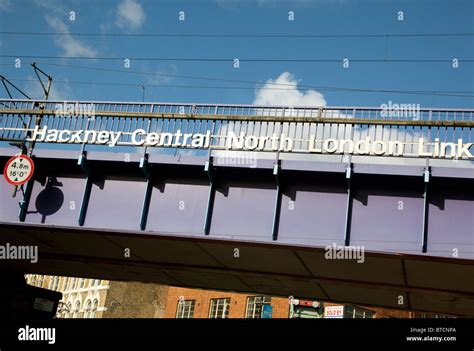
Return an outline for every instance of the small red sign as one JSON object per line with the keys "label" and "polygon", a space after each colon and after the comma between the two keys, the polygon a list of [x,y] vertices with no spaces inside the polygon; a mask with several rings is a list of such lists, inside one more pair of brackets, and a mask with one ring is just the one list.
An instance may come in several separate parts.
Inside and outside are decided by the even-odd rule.
{"label": "small red sign", "polygon": [[33,175],[34,171],[34,164],[32,159],[26,155],[16,155],[9,159],[6,164],[4,168],[4,176],[8,183],[16,186],[21,185],[29,181]]}

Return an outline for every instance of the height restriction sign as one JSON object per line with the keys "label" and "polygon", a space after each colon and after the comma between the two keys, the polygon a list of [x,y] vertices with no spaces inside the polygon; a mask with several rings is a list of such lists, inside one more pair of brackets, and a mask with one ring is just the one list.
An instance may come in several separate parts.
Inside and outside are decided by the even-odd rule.
{"label": "height restriction sign", "polygon": [[25,183],[29,181],[33,174],[34,170],[34,165],[33,160],[29,157],[25,155],[17,155],[9,159],[5,166],[4,171],[4,176],[8,183],[17,186]]}

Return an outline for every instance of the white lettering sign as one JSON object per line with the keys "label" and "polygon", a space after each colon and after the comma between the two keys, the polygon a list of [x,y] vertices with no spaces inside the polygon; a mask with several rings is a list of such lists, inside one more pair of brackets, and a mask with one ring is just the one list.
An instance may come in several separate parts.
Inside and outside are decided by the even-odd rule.
{"label": "white lettering sign", "polygon": [[[179,129],[173,132],[147,132],[143,129],[137,129],[130,133],[118,131],[75,130],[77,131],[50,129],[46,126],[42,127],[36,126],[28,141],[55,143],[83,143],[113,146],[119,145],[140,146],[171,147],[207,149],[215,141],[225,140],[222,146],[228,150],[259,151],[303,152],[327,154],[342,154],[388,156],[406,156],[407,144],[414,144],[410,156],[437,158],[474,159],[471,149],[474,143],[465,143],[461,138],[454,142],[441,142],[437,137],[432,143],[421,137],[409,143],[396,140],[377,140],[368,136],[361,140],[327,138],[319,141],[314,134],[307,139],[300,140],[301,149],[295,150],[296,141],[284,133],[278,134],[274,133],[270,136],[263,136],[247,135],[243,132],[237,133],[231,130],[225,135],[212,135],[209,130],[204,133],[184,133]],[[130,134],[130,141],[124,142],[126,134]]]}

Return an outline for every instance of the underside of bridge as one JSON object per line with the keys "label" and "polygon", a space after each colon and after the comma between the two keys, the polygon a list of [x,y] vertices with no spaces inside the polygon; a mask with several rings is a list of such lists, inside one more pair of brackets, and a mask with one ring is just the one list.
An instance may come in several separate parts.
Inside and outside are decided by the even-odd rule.
{"label": "underside of bridge", "polygon": [[[345,164],[340,157],[335,156],[310,162],[289,157],[280,159],[281,177],[276,182],[272,158],[258,158],[258,167],[218,165],[219,153],[213,154],[216,175],[210,179],[205,169],[206,157],[150,154],[148,178],[140,167],[140,154],[131,154],[125,162],[122,154],[91,152],[87,155],[87,173],[79,166],[77,151],[36,150],[35,157],[36,170],[23,220],[18,202],[25,198],[21,192],[13,199],[10,185],[0,181],[0,243],[12,245],[38,245],[39,261],[33,264],[26,260],[2,260],[0,268],[22,272],[148,282],[181,286],[297,297],[469,316],[474,316],[474,269],[473,252],[474,202],[472,169],[466,169],[451,161],[448,168],[441,162],[431,164],[430,198],[426,198],[426,185],[423,179],[424,162],[380,163],[354,158],[351,193],[348,189]],[[365,253],[363,263],[353,259],[327,259],[325,245],[364,247]],[[12,150],[3,150],[2,165]]]}
{"label": "underside of bridge", "polygon": [[[2,239],[17,245],[39,245],[40,259],[34,264],[24,260],[8,261],[1,266],[24,272],[58,275],[67,275],[115,280],[150,282],[180,286],[298,297],[378,306],[470,316],[474,316],[473,265],[465,260],[437,259],[414,255],[395,255],[366,253],[363,265],[353,260],[327,260],[323,249],[239,242],[240,243],[182,237],[67,229],[35,226],[1,226]],[[123,257],[126,249],[130,249],[130,258]]]}

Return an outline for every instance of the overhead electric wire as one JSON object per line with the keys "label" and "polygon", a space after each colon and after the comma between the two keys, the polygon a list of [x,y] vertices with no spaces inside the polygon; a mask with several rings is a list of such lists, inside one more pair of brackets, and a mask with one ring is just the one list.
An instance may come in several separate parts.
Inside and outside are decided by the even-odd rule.
{"label": "overhead electric wire", "polygon": [[[178,88],[201,89],[214,89],[237,90],[254,90],[258,89],[282,91],[295,89],[294,88],[284,87],[277,88],[265,87],[250,87],[228,86],[189,85],[157,84],[135,83],[98,82],[88,81],[80,81],[56,80],[55,83],[64,84],[95,85],[124,86],[164,88]],[[348,88],[311,86],[306,88],[298,87],[302,90],[337,91],[347,92],[376,93],[392,93],[412,95],[440,96],[455,97],[461,97],[474,98],[474,91],[410,91],[394,90],[366,89]],[[12,79],[10,80],[24,82],[35,82],[35,80],[27,79]]]}
{"label": "overhead electric wire", "polygon": [[[177,78],[195,80],[213,81],[244,84],[265,85],[288,87],[294,88],[295,84],[270,82],[263,82],[248,80],[242,80],[204,76],[181,75],[152,72],[130,70],[128,69],[124,70],[101,67],[95,67],[49,63],[42,63],[42,65],[46,65],[60,67],[102,71],[120,73],[146,75],[151,75],[170,78]],[[298,88],[311,89],[319,89],[317,90],[328,89],[351,91],[378,92],[383,93],[403,93],[407,92],[414,93],[421,93],[429,95],[433,95],[433,91],[427,91],[419,90],[413,91],[401,90],[379,89],[364,89],[356,88],[336,87],[305,85],[298,85]],[[458,93],[462,94],[467,93],[474,93],[471,91],[435,91],[435,93]]]}
{"label": "overhead electric wire", "polygon": [[[0,58],[11,58],[54,59],[79,60],[104,60],[109,61],[118,60],[122,61],[126,59],[133,61],[167,61],[190,62],[234,62],[235,58],[215,58],[193,57],[186,58],[180,57],[173,58],[171,57],[129,57],[125,56],[121,57],[112,57],[72,56],[59,56],[47,55],[43,56],[39,55],[0,55]],[[287,62],[310,63],[339,63],[346,59],[350,62],[367,63],[448,63],[452,63],[452,58],[448,59],[353,59],[349,58],[329,59],[274,59],[252,58],[236,58],[241,62],[260,62],[264,63],[275,62]],[[458,59],[458,62],[470,63],[474,62],[473,59]]]}
{"label": "overhead electric wire", "polygon": [[[200,76],[181,75],[151,72],[137,71],[126,69],[127,70],[114,69],[102,67],[93,67],[62,64],[46,63],[42,63],[45,65],[61,67],[103,71],[130,74],[153,75],[171,78],[178,78],[196,80],[215,81],[248,84],[267,85],[283,86],[294,87],[294,84],[270,82],[263,82],[247,80],[242,80],[221,78]],[[323,86],[305,85],[298,85],[298,88],[319,89],[339,89],[351,91],[355,91],[359,90],[381,92],[406,92],[406,90],[392,90],[386,89],[382,90],[378,89],[369,89],[347,88],[340,88]],[[438,91],[441,93],[474,93],[471,91]],[[432,93],[432,91],[427,91],[420,90],[416,91],[409,91],[411,92]]]}
{"label": "overhead electric wire", "polygon": [[377,34],[363,33],[359,34],[347,33],[322,33],[300,34],[266,34],[260,33],[250,34],[228,33],[222,33],[218,34],[214,33],[132,33],[102,33],[80,32],[76,33],[66,32],[37,32],[31,31],[27,32],[13,31],[0,31],[0,35],[21,35],[44,36],[78,36],[101,37],[145,37],[196,38],[371,38],[404,37],[451,37],[474,36],[474,33],[466,32],[468,33],[395,33]]}

